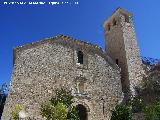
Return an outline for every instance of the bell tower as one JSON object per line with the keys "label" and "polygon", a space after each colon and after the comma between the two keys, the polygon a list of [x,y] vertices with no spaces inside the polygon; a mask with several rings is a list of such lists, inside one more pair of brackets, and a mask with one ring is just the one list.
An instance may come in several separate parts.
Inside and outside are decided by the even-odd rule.
{"label": "bell tower", "polygon": [[140,52],[137,43],[135,32],[132,19],[132,14],[125,10],[121,8],[118,8],[113,14],[113,15],[106,20],[103,25],[105,33],[105,49],[107,53],[115,62],[121,69],[121,78],[122,88],[124,95],[124,97],[127,97],[131,95],[135,95],[135,87],[141,82],[142,78],[143,69],[142,68],[142,62],[140,56]]}

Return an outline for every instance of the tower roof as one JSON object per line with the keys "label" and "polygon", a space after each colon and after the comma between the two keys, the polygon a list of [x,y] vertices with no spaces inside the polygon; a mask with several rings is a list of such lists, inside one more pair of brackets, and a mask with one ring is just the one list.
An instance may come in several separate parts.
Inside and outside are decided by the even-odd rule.
{"label": "tower roof", "polygon": [[129,16],[133,16],[134,15],[130,12],[129,12],[126,10],[120,7],[118,7],[113,13],[113,15],[118,13],[125,14]]}
{"label": "tower roof", "polygon": [[108,19],[104,22],[103,26],[104,26],[108,23],[109,23],[110,20],[114,18],[114,16],[118,15],[119,14],[123,14],[129,16],[133,16],[133,14],[124,9],[120,7],[118,7]]}

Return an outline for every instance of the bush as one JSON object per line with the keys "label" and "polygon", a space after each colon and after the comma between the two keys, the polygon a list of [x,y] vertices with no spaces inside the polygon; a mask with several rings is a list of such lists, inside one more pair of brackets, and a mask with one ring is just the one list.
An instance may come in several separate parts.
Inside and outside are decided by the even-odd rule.
{"label": "bush", "polygon": [[67,115],[67,119],[72,120],[80,120],[78,113],[77,107],[73,106],[74,107],[70,110],[72,111],[69,111]]}
{"label": "bush", "polygon": [[124,105],[118,105],[114,108],[116,109],[112,111],[112,115],[111,120],[132,120],[132,115],[131,111],[128,106]]}
{"label": "bush", "polygon": [[143,113],[144,111],[145,119],[148,120],[160,120],[160,102],[159,102],[154,105],[148,105],[144,108]]}
{"label": "bush", "polygon": [[51,102],[47,102],[47,103],[42,104],[41,109],[41,114],[42,116],[47,118],[47,120],[67,120],[67,110],[66,106],[62,103],[59,103],[59,102],[54,106]]}
{"label": "bush", "polygon": [[47,118],[47,120],[51,119],[52,117],[52,113],[54,113],[54,107],[50,101],[48,102],[46,102],[42,104],[40,110],[41,110],[41,114],[42,116]]}
{"label": "bush", "polygon": [[139,96],[143,99],[145,104],[149,104],[158,103],[156,102],[160,101],[160,71],[159,67],[160,69],[160,63],[159,65],[155,65],[153,69],[151,70],[150,71],[147,77],[145,78],[144,79],[139,88],[137,88],[137,92]]}
{"label": "bush", "polygon": [[5,103],[7,95],[6,93],[7,89],[7,85],[5,84],[3,84],[0,89],[0,118],[1,118],[3,110]]}
{"label": "bush", "polygon": [[19,112],[24,108],[20,105],[18,104],[14,106],[16,107],[12,110],[11,115],[12,120],[19,120]]}
{"label": "bush", "polygon": [[55,118],[57,118],[54,120],[68,120],[66,119],[67,117],[67,111],[68,113],[67,108],[63,103],[59,103],[59,101],[55,107],[55,111],[54,109]]}
{"label": "bush", "polygon": [[66,90],[67,89],[64,89],[60,88],[62,89],[58,89],[54,92],[56,92],[56,96],[55,97],[51,99],[51,102],[56,105],[58,102],[62,103],[68,107],[69,107],[73,104],[71,103],[74,103],[73,98],[74,98],[71,94],[71,92]]}
{"label": "bush", "polygon": [[143,109],[145,105],[143,99],[141,97],[137,96],[133,97],[132,97],[130,101],[129,99],[128,106],[132,107],[131,108],[131,111],[134,113],[142,112]]}
{"label": "bush", "polygon": [[73,106],[74,101],[73,100],[73,95],[72,97],[71,92],[64,89],[57,89],[56,92],[56,96],[49,101],[45,103],[44,102],[41,106],[41,115],[46,118],[48,119],[46,120],[80,120],[79,116],[78,115],[78,111],[75,106]]}

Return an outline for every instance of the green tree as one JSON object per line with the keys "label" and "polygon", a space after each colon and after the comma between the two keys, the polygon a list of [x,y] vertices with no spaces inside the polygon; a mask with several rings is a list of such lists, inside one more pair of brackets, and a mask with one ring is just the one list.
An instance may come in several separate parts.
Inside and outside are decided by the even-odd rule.
{"label": "green tree", "polygon": [[42,116],[47,118],[47,120],[49,120],[53,118],[53,115],[51,114],[53,114],[55,109],[53,103],[52,105],[51,101],[47,102],[46,102],[42,104],[40,110],[41,110],[41,114]]}
{"label": "green tree", "polygon": [[15,105],[14,109],[12,110],[11,115],[12,120],[19,120],[19,113],[23,108],[20,104],[16,104],[18,105]]}
{"label": "green tree", "polygon": [[144,102],[146,104],[153,104],[158,102],[159,100],[160,102],[160,64],[156,65],[149,71],[148,77],[147,75],[146,79],[145,77],[140,87],[138,89],[137,87],[137,91],[140,98],[141,96],[141,100],[142,98]]}
{"label": "green tree", "polygon": [[127,104],[129,106],[130,106],[132,113],[137,113],[142,112],[142,111],[145,106],[144,102],[142,98],[138,96],[133,96],[135,97],[131,97]]}
{"label": "green tree", "polygon": [[62,103],[58,102],[55,106],[54,114],[56,119],[54,120],[66,120],[67,118],[67,107]]}
{"label": "green tree", "polygon": [[112,110],[112,115],[111,120],[132,120],[132,113],[129,107],[125,105],[120,104],[122,105],[117,105],[113,111]]}
{"label": "green tree", "polygon": [[[152,65],[151,69],[150,70],[147,75],[149,75],[145,78],[144,79],[142,83],[140,87],[139,85],[139,88],[137,88],[138,97],[136,98],[140,98],[142,100],[140,104],[136,101],[134,106],[133,104],[133,107],[137,108],[138,106],[142,106],[140,107],[142,111],[137,111],[139,112],[143,112],[144,114],[145,119],[148,120],[160,120],[160,101],[159,103],[160,99],[160,64],[155,64],[157,65]],[[140,105],[144,104],[143,105],[143,106]]]}
{"label": "green tree", "polygon": [[56,95],[54,99],[53,97],[51,101],[55,104],[57,104],[59,102],[64,104],[68,107],[69,107],[74,103],[73,99],[73,95],[72,97],[71,92],[66,89],[60,88],[62,89],[56,89],[55,92],[56,90]]}
{"label": "green tree", "polygon": [[2,101],[3,95],[1,89],[0,90],[0,117],[1,119],[1,115],[3,110],[2,107],[3,109],[3,105]]}
{"label": "green tree", "polygon": [[47,118],[47,120],[67,120],[67,108],[64,104],[59,102],[55,105],[50,102],[46,102],[48,103],[43,104],[41,108],[41,114],[42,116]]}
{"label": "green tree", "polygon": [[79,120],[78,111],[75,106],[73,106],[74,101],[73,100],[73,96],[72,96],[70,91],[68,91],[65,89],[57,89],[55,93],[56,93],[55,97],[53,97],[50,101],[46,102],[41,105],[41,115],[46,118],[48,119],[46,120]]}
{"label": "green tree", "polygon": [[7,95],[5,92],[7,91],[7,85],[5,84],[3,84],[0,89],[0,118],[1,118],[3,110],[5,103],[5,102]]}
{"label": "green tree", "polygon": [[73,106],[73,107],[69,112],[68,110],[67,119],[72,120],[80,120],[78,113],[77,107]]}
{"label": "green tree", "polygon": [[160,120],[160,102],[157,103],[153,105],[148,105],[144,108],[143,112],[144,112],[145,119],[148,120]]}

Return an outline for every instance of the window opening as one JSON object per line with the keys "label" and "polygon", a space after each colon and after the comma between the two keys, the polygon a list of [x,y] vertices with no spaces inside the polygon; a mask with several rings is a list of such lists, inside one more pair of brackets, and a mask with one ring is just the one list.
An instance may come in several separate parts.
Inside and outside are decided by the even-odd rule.
{"label": "window opening", "polygon": [[129,19],[130,19],[128,15],[127,17],[125,14],[125,22],[129,23],[130,22]]}
{"label": "window opening", "polygon": [[83,64],[83,52],[82,51],[78,51],[78,63]]}
{"label": "window opening", "polygon": [[108,25],[108,31],[110,31],[110,25]]}
{"label": "window opening", "polygon": [[117,25],[117,22],[114,18],[113,22],[113,26]]}
{"label": "window opening", "polygon": [[118,59],[116,59],[116,63],[118,66],[119,62]]}

